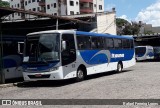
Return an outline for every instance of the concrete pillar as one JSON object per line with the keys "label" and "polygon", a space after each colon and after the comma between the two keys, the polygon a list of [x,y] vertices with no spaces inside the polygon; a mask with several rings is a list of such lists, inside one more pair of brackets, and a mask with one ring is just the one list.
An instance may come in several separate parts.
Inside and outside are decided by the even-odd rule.
{"label": "concrete pillar", "polygon": [[2,20],[0,18],[0,84],[4,84],[5,82],[5,75],[3,71],[3,64],[2,60],[3,54],[3,50],[2,37]]}

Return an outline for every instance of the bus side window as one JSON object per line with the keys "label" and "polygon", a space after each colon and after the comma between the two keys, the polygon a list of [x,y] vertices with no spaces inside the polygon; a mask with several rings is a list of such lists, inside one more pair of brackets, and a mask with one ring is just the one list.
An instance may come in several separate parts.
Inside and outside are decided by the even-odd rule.
{"label": "bus side window", "polygon": [[113,49],[114,47],[114,43],[112,38],[105,38],[106,48],[109,49]]}
{"label": "bus side window", "polygon": [[132,40],[130,40],[130,48],[133,49],[134,47],[134,41]]}
{"label": "bus side window", "polygon": [[104,45],[103,38],[101,37],[93,37],[91,38],[92,42],[91,40],[92,45],[92,49],[104,49]]}
{"label": "bus side window", "polygon": [[129,49],[130,47],[130,41],[127,39],[123,39],[123,49]]}
{"label": "bus side window", "polygon": [[77,45],[79,50],[90,50],[91,48],[90,41],[90,37],[88,36],[77,36]]}
{"label": "bus side window", "polygon": [[114,45],[115,49],[121,49],[122,47],[122,40],[120,39],[114,39]]}

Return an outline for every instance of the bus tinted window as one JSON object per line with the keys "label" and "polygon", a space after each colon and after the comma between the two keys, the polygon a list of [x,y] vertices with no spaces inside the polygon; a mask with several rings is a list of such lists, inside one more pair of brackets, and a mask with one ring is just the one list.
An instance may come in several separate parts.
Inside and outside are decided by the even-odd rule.
{"label": "bus tinted window", "polygon": [[113,39],[109,38],[106,38],[105,40],[107,49],[113,49],[114,48],[114,44]]}
{"label": "bus tinted window", "polygon": [[104,49],[104,45],[103,38],[101,37],[92,37],[91,40],[92,40],[91,43],[92,49]]}
{"label": "bus tinted window", "polygon": [[77,36],[77,41],[78,49],[82,50],[87,49],[91,49],[90,41],[90,37],[88,36]]}
{"label": "bus tinted window", "polygon": [[130,48],[130,41],[127,39],[123,39],[123,48],[126,49]]}
{"label": "bus tinted window", "polygon": [[138,54],[145,54],[146,50],[146,47],[137,47],[139,48],[135,48],[135,53]]}
{"label": "bus tinted window", "polygon": [[114,45],[115,49],[121,49],[122,47],[122,40],[118,39],[114,39]]}
{"label": "bus tinted window", "polygon": [[134,41],[132,40],[130,40],[130,47],[133,48],[134,48]]}

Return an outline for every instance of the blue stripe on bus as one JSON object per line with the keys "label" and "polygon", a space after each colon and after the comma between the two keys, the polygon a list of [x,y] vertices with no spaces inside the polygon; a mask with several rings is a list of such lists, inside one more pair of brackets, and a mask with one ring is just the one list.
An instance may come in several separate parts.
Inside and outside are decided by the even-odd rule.
{"label": "blue stripe on bus", "polygon": [[153,52],[149,52],[147,55],[150,57],[153,57],[154,55],[154,53]]}
{"label": "blue stripe on bus", "polygon": [[[90,65],[96,64],[100,64],[113,62],[124,61],[131,60],[133,58],[134,54],[134,50],[133,49],[131,50],[110,50],[110,55],[103,53],[97,53],[101,51],[102,50],[81,50],[80,52],[81,56],[86,63]],[[124,55],[124,57],[113,57],[113,53],[115,55]]]}

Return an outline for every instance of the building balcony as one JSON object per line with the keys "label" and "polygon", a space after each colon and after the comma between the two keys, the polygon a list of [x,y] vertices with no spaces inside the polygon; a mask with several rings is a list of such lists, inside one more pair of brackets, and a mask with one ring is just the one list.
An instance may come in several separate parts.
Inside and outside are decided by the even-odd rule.
{"label": "building balcony", "polygon": [[45,2],[44,1],[40,1],[39,4],[39,6],[45,6]]}
{"label": "building balcony", "polygon": [[93,0],[80,0],[80,2],[92,3],[93,3]]}
{"label": "building balcony", "polygon": [[92,10],[89,6],[88,8],[86,7],[84,8],[80,8],[80,12],[83,13],[93,13],[93,8]]}

